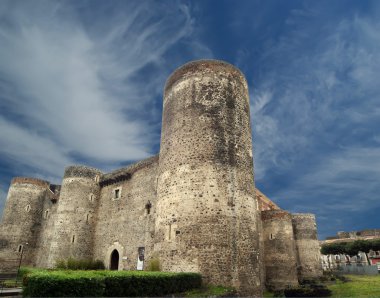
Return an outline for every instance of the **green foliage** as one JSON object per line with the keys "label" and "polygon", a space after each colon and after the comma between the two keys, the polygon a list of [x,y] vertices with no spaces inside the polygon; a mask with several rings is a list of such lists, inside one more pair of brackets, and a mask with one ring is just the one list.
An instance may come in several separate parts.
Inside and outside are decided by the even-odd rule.
{"label": "green foliage", "polygon": [[92,261],[94,260],[85,260],[87,259],[80,260],[69,258],[67,261],[62,259],[58,260],[56,263],[56,269],[60,269],[79,270],[104,270],[105,268],[104,264],[102,261],[98,260]]}
{"label": "green foliage", "polygon": [[160,262],[158,257],[153,257],[149,262],[147,268],[148,271],[161,271]]}
{"label": "green foliage", "polygon": [[332,254],[347,254],[351,256],[358,254],[359,251],[367,253],[371,250],[375,251],[380,250],[380,239],[375,239],[373,240],[358,240],[350,242],[341,242],[326,244],[322,245],[321,249],[321,253],[325,255]]}
{"label": "green foliage", "polygon": [[190,289],[201,287],[201,278],[200,274],[194,273],[179,273],[157,272],[131,271],[97,271],[59,270],[51,271],[41,270],[28,274],[24,279],[24,296],[38,297],[43,296],[56,297],[63,296],[67,297],[102,296],[108,297],[133,296],[160,296],[178,292],[183,292]]}
{"label": "green foliage", "polygon": [[110,297],[123,297],[127,296],[131,297],[142,296],[161,296],[173,293],[178,293],[195,288],[199,288],[201,285],[201,278],[200,274],[194,273],[178,273],[156,272],[146,272],[147,274],[124,274],[122,272],[115,275],[106,277],[105,281],[106,285],[105,296]]}
{"label": "green foliage", "polygon": [[186,297],[235,297],[237,294],[235,288],[230,287],[216,286],[212,285],[208,285],[197,289],[194,289],[190,291],[186,291],[183,296]]}
{"label": "green foliage", "polygon": [[67,264],[66,260],[62,259],[60,259],[56,261],[56,263],[55,268],[58,269],[67,269]]}
{"label": "green foliage", "polygon": [[96,297],[103,296],[105,286],[104,285],[104,276],[93,274],[88,274],[89,271],[40,271],[38,272],[33,272],[24,277],[23,284],[24,285],[23,292],[23,296],[38,297],[55,297],[64,296],[69,297],[82,296],[92,296]]}
{"label": "green foliage", "polygon": [[21,278],[25,275],[35,271],[39,269],[28,267],[20,267],[18,274],[19,274],[18,277]]}

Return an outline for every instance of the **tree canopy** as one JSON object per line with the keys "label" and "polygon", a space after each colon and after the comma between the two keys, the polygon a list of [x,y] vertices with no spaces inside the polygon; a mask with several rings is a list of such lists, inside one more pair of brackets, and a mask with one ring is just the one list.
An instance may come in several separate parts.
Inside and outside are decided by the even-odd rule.
{"label": "tree canopy", "polygon": [[327,244],[322,245],[321,249],[321,253],[325,255],[332,254],[346,254],[352,256],[357,255],[359,251],[367,253],[371,250],[377,251],[380,250],[380,239],[375,239],[373,240],[358,240],[350,242],[339,242]]}

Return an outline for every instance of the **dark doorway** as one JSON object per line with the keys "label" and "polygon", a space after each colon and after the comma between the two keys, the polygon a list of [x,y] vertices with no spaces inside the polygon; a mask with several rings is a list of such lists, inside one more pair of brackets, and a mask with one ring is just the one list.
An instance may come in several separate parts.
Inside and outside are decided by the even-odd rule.
{"label": "dark doorway", "polygon": [[119,262],[119,254],[117,250],[116,249],[112,251],[111,256],[110,266],[110,270],[118,270]]}

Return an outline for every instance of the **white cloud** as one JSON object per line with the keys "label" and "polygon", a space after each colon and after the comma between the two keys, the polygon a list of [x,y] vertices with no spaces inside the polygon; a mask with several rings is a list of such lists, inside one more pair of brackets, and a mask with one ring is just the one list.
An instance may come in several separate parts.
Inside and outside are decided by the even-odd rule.
{"label": "white cloud", "polygon": [[[320,28],[319,14],[312,9],[314,19],[309,15],[307,20],[300,21],[301,14],[296,14],[290,23],[295,27],[280,39],[279,43],[271,47],[265,55],[264,63],[269,61],[273,71],[265,75],[260,82],[256,82],[251,99],[252,118],[254,132],[257,176],[260,180],[271,170],[285,171],[291,168],[296,161],[311,153],[315,156],[322,157],[324,153],[313,149],[321,144],[326,144],[325,150],[340,150],[349,141],[365,150],[366,146],[357,136],[361,131],[375,129],[378,123],[380,96],[380,86],[377,74],[380,72],[380,38],[377,34],[380,24],[376,19],[355,17],[338,20],[334,23],[326,22],[325,27]],[[287,57],[285,62],[283,57]]]}
{"label": "white cloud", "polygon": [[[88,26],[72,2],[36,1],[32,2],[1,1],[0,44],[0,88],[1,92],[0,107],[2,111],[0,121],[0,152],[17,163],[19,167],[25,165],[42,171],[42,175],[55,176],[62,173],[63,167],[75,161],[73,155],[104,163],[141,159],[155,153],[151,150],[159,141],[157,134],[161,116],[154,103],[161,93],[166,74],[163,69],[167,64],[165,53],[174,45],[192,34],[192,20],[187,7],[183,5],[178,8],[152,2],[126,3],[111,15],[105,13],[107,5],[99,6],[96,18]],[[206,51],[195,39],[190,45],[197,51]],[[147,73],[148,78],[141,77],[150,66],[154,74]]]}

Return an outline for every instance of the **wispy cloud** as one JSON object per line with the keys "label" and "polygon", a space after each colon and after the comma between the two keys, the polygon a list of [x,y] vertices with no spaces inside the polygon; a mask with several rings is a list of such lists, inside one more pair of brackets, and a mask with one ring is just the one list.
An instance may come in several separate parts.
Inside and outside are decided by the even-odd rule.
{"label": "wispy cloud", "polygon": [[[277,179],[278,185],[270,189],[272,197],[284,207],[294,211],[305,211],[314,212],[320,215],[321,223],[327,225],[330,230],[341,225],[346,215],[352,217],[375,207],[380,209],[380,203],[375,203],[380,190],[379,151],[378,133],[379,121],[380,86],[378,76],[380,69],[380,38],[378,34],[380,23],[376,17],[355,15],[323,19],[324,15],[319,5],[310,4],[308,8],[295,11],[288,17],[286,34],[282,35],[278,42],[270,46],[261,57],[263,63],[267,63],[272,70],[259,77],[251,96],[251,104],[255,144],[255,161],[258,185],[262,183],[268,185],[268,179]],[[340,221],[333,224],[329,220],[333,214],[341,211]]]}
{"label": "wispy cloud", "polygon": [[85,160],[94,165],[141,159],[152,154],[159,141],[160,111],[156,102],[161,100],[161,92],[168,70],[167,65],[176,61],[167,61],[166,53],[182,40],[197,52],[205,50],[195,38],[191,41],[186,40],[193,34],[193,23],[188,7],[184,5],[172,6],[155,2],[114,2],[111,6],[104,2],[97,3],[96,11],[90,4],[85,10],[82,6],[88,2],[18,1],[1,1],[0,22],[0,109],[0,154],[7,157],[10,163],[20,169],[26,165],[46,176],[58,177],[62,172],[64,166]]}

